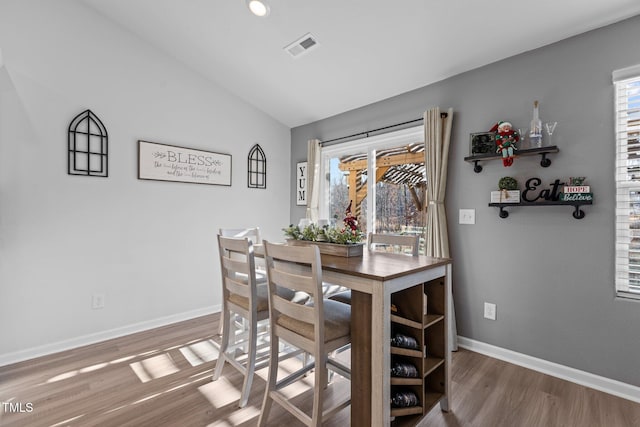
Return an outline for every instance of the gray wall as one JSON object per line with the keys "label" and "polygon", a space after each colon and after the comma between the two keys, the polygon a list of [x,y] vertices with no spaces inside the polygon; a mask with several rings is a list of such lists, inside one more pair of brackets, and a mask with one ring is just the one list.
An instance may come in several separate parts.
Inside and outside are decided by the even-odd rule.
{"label": "gray wall", "polygon": [[[329,139],[420,117],[424,110],[436,106],[455,109],[446,204],[454,269],[454,293],[459,335],[634,385],[640,386],[638,359],[640,352],[640,302],[616,299],[614,289],[614,162],[615,157],[612,70],[640,63],[640,16],[474,70],[399,96],[292,130],[292,167],[306,157],[306,141],[310,138]],[[541,168],[537,157],[519,157],[511,168],[504,168],[498,160],[486,164],[482,174],[475,174],[471,165],[462,159],[468,155],[469,133],[488,130],[497,120],[510,120],[516,127],[529,126],[534,99],[539,99],[542,121],[559,121],[554,138],[561,152],[553,156],[551,168]],[[511,208],[509,219],[499,219],[497,209],[488,207],[489,192],[496,189],[499,178],[507,175],[515,177],[523,185],[527,178],[540,177],[546,185],[557,178],[585,175],[595,194],[595,205],[585,207],[586,218],[574,220],[571,208],[560,206]],[[462,208],[476,208],[476,225],[458,225],[458,211]],[[497,303],[497,321],[483,320],[484,301]],[[305,215],[304,209],[291,204],[291,222]]]}
{"label": "gray wall", "polygon": [[[281,238],[282,219],[288,215],[290,196],[284,189],[289,183],[290,129],[218,86],[211,83],[76,0],[4,0],[0,2],[0,44],[5,66],[0,69],[0,326],[0,365],[218,310],[221,303],[220,273],[215,236],[219,227],[260,226],[267,239]],[[140,139],[232,154],[232,187],[137,180],[137,143]],[[93,178],[67,175],[67,128],[73,117],[88,108],[98,115],[109,131],[109,178]],[[246,157],[256,141],[264,148],[269,164],[266,190],[247,189]],[[104,293],[106,304],[102,310],[91,310],[93,293]],[[257,219],[256,206],[269,214]]]}

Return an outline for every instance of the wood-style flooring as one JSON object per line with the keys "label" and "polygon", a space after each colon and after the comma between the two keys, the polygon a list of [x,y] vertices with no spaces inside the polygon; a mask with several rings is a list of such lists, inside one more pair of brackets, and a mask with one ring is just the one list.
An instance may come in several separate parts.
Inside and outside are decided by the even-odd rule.
{"label": "wood-style flooring", "polygon": [[[76,426],[188,427],[207,426],[256,426],[264,392],[267,369],[258,370],[248,405],[241,410],[237,406],[243,377],[227,364],[220,380],[212,382],[211,377],[217,355],[218,314],[199,318],[0,368],[0,427]],[[453,354],[451,412],[443,414],[437,405],[419,425],[441,427],[470,426],[474,427],[519,426],[631,427],[640,425],[640,404],[639,404],[462,349]],[[269,419],[271,425],[297,426],[302,424],[274,404]],[[313,376],[309,376],[307,384],[291,388],[291,398],[309,401]],[[327,393],[349,393],[349,382],[338,377]],[[349,424],[349,409],[344,410],[326,425],[343,427]]]}

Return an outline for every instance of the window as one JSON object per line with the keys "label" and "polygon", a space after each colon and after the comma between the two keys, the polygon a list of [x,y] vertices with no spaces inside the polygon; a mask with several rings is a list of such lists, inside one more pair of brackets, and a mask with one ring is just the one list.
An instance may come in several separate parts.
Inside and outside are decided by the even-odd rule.
{"label": "window", "polygon": [[613,77],[615,87],[616,139],[617,150],[615,176],[616,182],[616,290],[618,296],[631,298],[640,299],[640,138],[640,65],[614,72]]}
{"label": "window", "polygon": [[322,147],[319,176],[326,178],[320,182],[319,212],[320,218],[326,218],[339,225],[344,217],[345,209],[352,200],[352,212],[358,219],[361,229],[365,232],[404,234],[424,234],[424,204],[426,185],[426,173],[424,163],[424,136],[423,125],[398,131],[339,144]]}

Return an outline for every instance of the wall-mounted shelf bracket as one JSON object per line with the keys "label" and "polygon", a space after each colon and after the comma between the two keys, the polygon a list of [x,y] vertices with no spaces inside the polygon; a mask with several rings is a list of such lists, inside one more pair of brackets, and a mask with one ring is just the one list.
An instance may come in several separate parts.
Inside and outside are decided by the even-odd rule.
{"label": "wall-mounted shelf bracket", "polygon": [[504,206],[499,206],[499,217],[503,219],[507,218],[509,216],[509,212],[507,210],[506,211]]}
{"label": "wall-mounted shelf bracket", "polygon": [[478,164],[479,160],[474,160],[474,172],[476,173],[480,173],[483,169],[483,168],[479,163]]}
{"label": "wall-mounted shelf bracket", "polygon": [[550,159],[546,157],[548,153],[549,152],[542,152],[540,153],[541,157],[540,165],[545,168],[550,166],[552,162],[551,161]]}
{"label": "wall-mounted shelf bracket", "polygon": [[580,209],[580,205],[575,205],[574,207],[575,209],[572,215],[576,219],[581,219],[585,217],[585,213],[584,211]]}

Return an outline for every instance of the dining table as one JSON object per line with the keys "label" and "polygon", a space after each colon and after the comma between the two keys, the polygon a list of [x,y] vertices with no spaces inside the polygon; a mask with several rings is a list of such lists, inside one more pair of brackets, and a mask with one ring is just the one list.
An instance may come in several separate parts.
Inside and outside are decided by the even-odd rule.
{"label": "dining table", "polygon": [[[445,331],[451,328],[450,313],[452,313],[451,290],[452,260],[448,258],[439,258],[370,251],[365,249],[362,255],[345,257],[321,253],[323,281],[351,289],[351,426],[388,426],[391,422],[391,386],[390,381],[391,359],[390,351],[391,335],[391,294],[437,279],[444,280],[446,298]],[[442,411],[449,411],[449,371],[451,364],[451,352],[446,350],[445,361],[445,391],[439,403]],[[260,255],[263,250],[260,246],[256,246],[256,254]]]}

